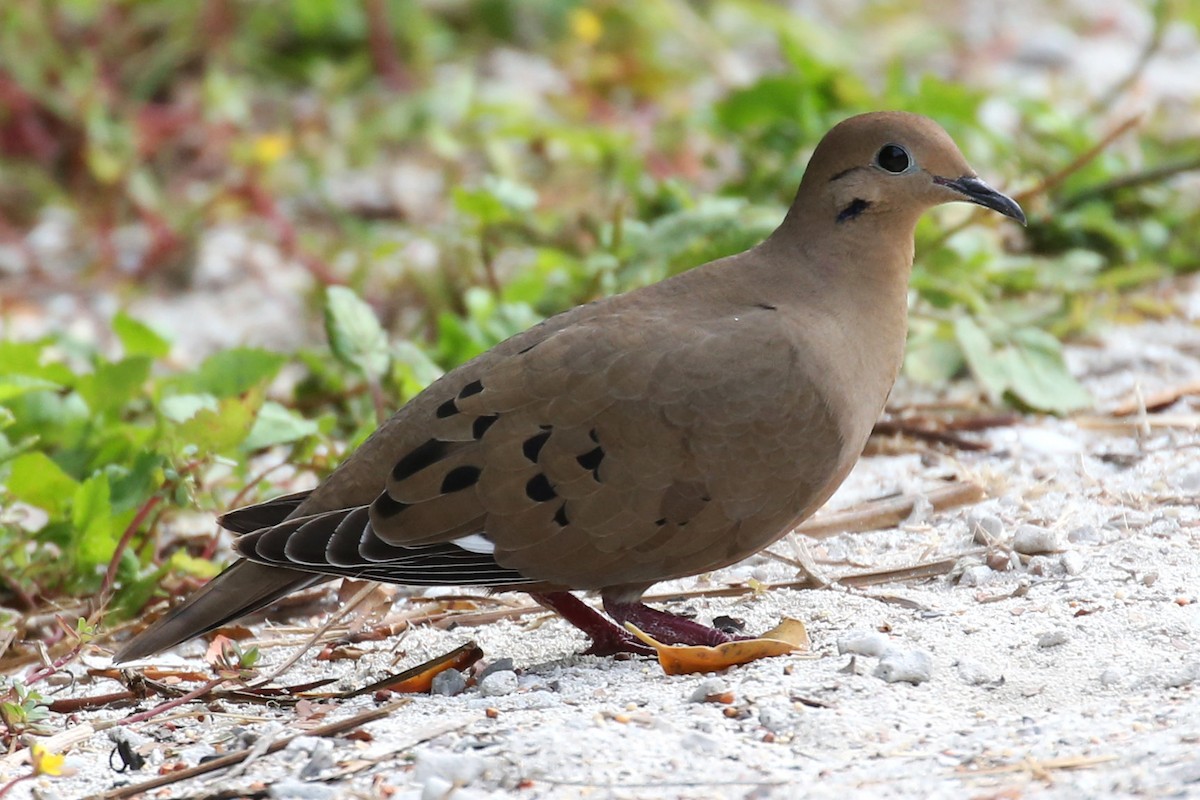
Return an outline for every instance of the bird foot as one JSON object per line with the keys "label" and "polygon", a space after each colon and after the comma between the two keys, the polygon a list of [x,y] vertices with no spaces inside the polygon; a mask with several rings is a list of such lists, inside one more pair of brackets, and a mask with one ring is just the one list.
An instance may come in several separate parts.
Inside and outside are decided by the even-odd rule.
{"label": "bird foot", "polygon": [[581,653],[585,655],[610,656],[625,653],[652,656],[657,651],[629,632],[610,621],[572,594],[565,592],[529,593],[536,602],[554,611],[590,637],[593,643]]}
{"label": "bird foot", "polygon": [[630,623],[661,643],[670,644],[716,646],[730,642],[749,639],[753,637],[736,636],[676,615],[649,607],[639,602],[617,602],[605,598],[604,603],[605,611],[620,624]]}

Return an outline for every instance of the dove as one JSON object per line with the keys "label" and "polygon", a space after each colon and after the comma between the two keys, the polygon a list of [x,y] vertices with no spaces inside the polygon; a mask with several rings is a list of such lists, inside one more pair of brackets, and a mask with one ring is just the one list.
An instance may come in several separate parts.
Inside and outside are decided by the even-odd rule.
{"label": "dove", "polygon": [[[908,293],[917,219],[935,205],[958,201],[976,204],[1025,224],[1020,205],[978,178],[948,134],[930,118],[898,111],[854,115],[829,130],[813,152],[792,205],[777,229],[759,245],[647,286],[570,309],[502,342],[439,378],[400,409],[314,489],[226,513],[219,522],[234,534],[239,560],[128,642],[114,657],[121,662],[151,655],[265,607],[288,593],[339,576],[413,586],[471,586],[524,591],[589,635],[593,654],[648,652],[623,626],[628,622],[664,643],[716,645],[731,640],[730,634],[646,605],[640,598],[656,582],[709,572],[744,560],[791,532],[829,499],[859,458],[901,367],[907,331]],[[603,614],[572,592],[598,593]]]}

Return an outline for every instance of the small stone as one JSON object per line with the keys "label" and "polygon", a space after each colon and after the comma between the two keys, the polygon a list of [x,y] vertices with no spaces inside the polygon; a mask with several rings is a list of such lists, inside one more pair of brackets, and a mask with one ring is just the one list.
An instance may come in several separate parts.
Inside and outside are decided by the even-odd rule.
{"label": "small stone", "polygon": [[494,672],[488,675],[479,682],[480,693],[485,697],[493,697],[511,694],[517,690],[519,684],[517,674],[510,670]]}
{"label": "small stone", "polygon": [[434,676],[431,683],[430,695],[447,696],[457,696],[466,690],[467,684],[461,671],[454,669],[448,669]]}
{"label": "small stone", "polygon": [[1142,575],[1140,579],[1143,585],[1147,587],[1153,586],[1157,581],[1159,577],[1159,573],[1156,571],[1148,571]]}
{"label": "small stone", "polygon": [[1185,666],[1167,678],[1166,685],[1171,688],[1182,688],[1200,680],[1200,662],[1195,662]]}
{"label": "small stone", "polygon": [[885,653],[874,671],[874,676],[888,683],[907,682],[915,685],[931,680],[933,664],[931,653],[918,649],[907,650],[893,649]]}
{"label": "small stone", "polygon": [[476,678],[481,681],[489,675],[495,672],[504,671],[515,671],[513,659],[508,657],[504,657],[496,660],[482,669]]}
{"label": "small stone", "polygon": [[886,635],[877,631],[865,630],[853,630],[842,634],[837,640],[838,654],[843,655],[848,653],[873,657],[878,657],[888,648],[890,641]]}
{"label": "small stone", "polygon": [[482,757],[471,753],[459,753],[428,750],[418,753],[413,769],[412,776],[414,781],[427,787],[432,782],[445,781],[451,785],[464,786],[471,784],[483,775],[486,769],[486,762]]}
{"label": "small stone", "polygon": [[1050,577],[1058,575],[1063,571],[1062,565],[1060,559],[1042,555],[1031,557],[1025,571],[1030,575],[1037,577]]}
{"label": "small stone", "polygon": [[1200,494],[1200,469],[1192,469],[1192,470],[1182,473],[1177,480],[1177,486],[1184,492],[1191,495]]}
{"label": "small stone", "polygon": [[337,796],[338,792],[337,787],[317,782],[313,782],[289,778],[285,778],[271,783],[267,788],[268,796],[274,800],[331,800]]}
{"label": "small stone", "polygon": [[1079,575],[1083,570],[1085,566],[1085,561],[1082,555],[1076,550],[1068,550],[1061,555],[1060,563],[1063,570],[1067,575],[1074,576]]}
{"label": "small stone", "polygon": [[997,516],[981,514],[979,515],[970,515],[967,520],[968,529],[972,536],[974,542],[981,545],[990,546],[999,542],[1003,539],[1005,531],[1003,522]]}
{"label": "small stone", "polygon": [[962,572],[959,579],[959,584],[968,587],[976,587],[983,586],[990,583],[996,573],[986,564],[978,564],[966,568]]}
{"label": "small stone", "polygon": [[[1003,572],[1015,569],[1013,556],[1009,553],[1001,550],[994,550],[986,555],[986,564],[988,568],[996,572]],[[1017,564],[1020,564],[1018,559]]]}
{"label": "small stone", "polygon": [[1041,634],[1037,641],[1037,647],[1044,649],[1053,648],[1065,644],[1069,639],[1067,632],[1060,630],[1055,630]]}
{"label": "small stone", "polygon": [[1069,532],[1067,538],[1069,542],[1076,544],[1099,544],[1103,542],[1103,537],[1099,531],[1093,526],[1089,525],[1085,525],[1075,528]]}
{"label": "small stone", "polygon": [[689,698],[690,702],[697,703],[712,702],[711,698],[716,698],[727,693],[728,689],[727,685],[719,678],[712,677],[702,680],[691,694]]}
{"label": "small stone", "polygon": [[774,733],[778,734],[791,728],[793,724],[794,714],[788,709],[777,706],[763,706],[758,713],[758,721],[761,726]]}
{"label": "small stone", "polygon": [[1048,529],[1037,526],[1025,524],[1018,527],[1013,537],[1012,547],[1019,553],[1030,555],[1056,552],[1062,550],[1062,546],[1056,533]]}
{"label": "small stone", "polygon": [[971,659],[960,659],[957,663],[958,674],[961,681],[967,685],[978,686],[998,683],[1003,678],[990,667],[982,662]]}
{"label": "small stone", "polygon": [[1112,668],[1107,668],[1099,675],[1099,681],[1102,686],[1109,687],[1118,686],[1124,682],[1124,673],[1118,669]]}

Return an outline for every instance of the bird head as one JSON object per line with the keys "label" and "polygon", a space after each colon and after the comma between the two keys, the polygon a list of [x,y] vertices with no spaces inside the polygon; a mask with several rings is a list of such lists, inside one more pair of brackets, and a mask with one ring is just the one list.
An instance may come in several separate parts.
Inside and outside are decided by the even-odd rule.
{"label": "bird head", "polygon": [[1017,202],[989,186],[977,176],[951,138],[936,122],[923,116],[901,112],[877,112],[852,117],[835,126],[819,143],[808,166],[797,201],[822,214],[833,214],[836,223],[847,223],[860,218],[886,216],[915,224],[916,217],[932,206],[961,200],[985,207],[1025,224],[1026,218]]}

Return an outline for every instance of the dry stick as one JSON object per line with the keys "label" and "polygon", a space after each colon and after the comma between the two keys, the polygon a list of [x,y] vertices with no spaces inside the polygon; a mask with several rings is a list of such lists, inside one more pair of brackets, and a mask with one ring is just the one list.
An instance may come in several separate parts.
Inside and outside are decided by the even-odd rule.
{"label": "dry stick", "polygon": [[1152,429],[1161,428],[1180,428],[1190,430],[1200,430],[1200,414],[1156,414],[1142,419],[1112,418],[1087,416],[1072,417],[1072,421],[1081,428],[1093,430],[1127,432],[1148,427]]}
{"label": "dry stick", "polygon": [[[118,800],[137,796],[147,791],[202,775],[237,764],[250,756],[253,748],[246,748],[188,769],[151,779],[142,783],[119,788],[97,796],[97,800]],[[404,698],[385,706],[367,711],[344,720],[331,723],[274,742],[260,755],[266,755],[283,749],[299,736],[329,737],[339,735],[362,725],[382,719],[401,707],[411,702],[411,698]]]}
{"label": "dry stick", "polygon": [[1140,413],[1144,411],[1153,412],[1166,408],[1184,397],[1192,395],[1200,395],[1200,379],[1172,388],[1153,393],[1145,397],[1136,396],[1119,404],[1108,412],[1115,417],[1124,417]]}
{"label": "dry stick", "polygon": [[1153,183],[1157,183],[1180,174],[1200,169],[1200,156],[1189,159],[1167,164],[1139,172],[1130,173],[1080,191],[1064,200],[1059,206],[1060,210],[1069,210],[1090,201],[1102,198],[1117,191]]}
{"label": "dry stick", "polygon": [[1061,183],[1095,159],[1114,141],[1139,124],[1144,116],[1139,113],[1126,118],[1094,145],[1058,171],[1044,179],[1032,188],[1016,194],[1013,199],[1020,203],[1047,192]]}
{"label": "dry stick", "polygon": [[[828,514],[802,524],[796,532],[810,538],[819,539],[827,538],[844,533],[869,531],[892,527],[902,522],[912,513],[917,497],[913,495],[902,495],[868,502],[857,508]],[[934,509],[939,511],[962,505],[976,503],[987,497],[984,489],[976,484],[968,482],[956,482],[933,490],[926,495]]]}
{"label": "dry stick", "polygon": [[343,609],[333,615],[311,635],[307,642],[301,647],[280,666],[267,676],[251,684],[250,688],[255,688],[274,681],[293,666],[303,654],[313,647],[320,638],[330,628],[345,617],[366,599],[369,594],[378,586],[378,582],[370,581],[359,591]]}

